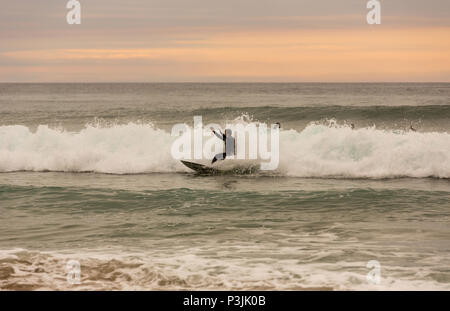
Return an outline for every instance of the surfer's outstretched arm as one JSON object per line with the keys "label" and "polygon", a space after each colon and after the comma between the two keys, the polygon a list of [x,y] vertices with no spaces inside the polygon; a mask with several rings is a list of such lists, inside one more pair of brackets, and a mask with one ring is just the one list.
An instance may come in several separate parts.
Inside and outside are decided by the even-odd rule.
{"label": "surfer's outstretched arm", "polygon": [[210,128],[215,135],[220,139],[225,141],[226,137],[223,133],[219,133],[221,134],[217,133],[212,127]]}

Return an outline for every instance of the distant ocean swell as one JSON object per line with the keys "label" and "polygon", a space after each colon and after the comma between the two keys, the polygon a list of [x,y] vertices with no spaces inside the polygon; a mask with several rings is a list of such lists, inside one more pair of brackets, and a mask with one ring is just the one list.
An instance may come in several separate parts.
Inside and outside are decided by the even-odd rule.
{"label": "distant ocean swell", "polygon": [[[412,106],[341,106],[336,105],[332,106],[306,107],[275,107],[271,106],[257,107],[229,107],[217,108],[197,109],[187,112],[182,112],[184,115],[189,114],[209,116],[234,116],[237,114],[248,114],[260,121],[272,120],[277,121],[316,120],[333,118],[341,120],[362,120],[379,121],[400,120],[404,119],[412,121],[450,119],[450,105],[434,105]],[[170,112],[173,114],[178,112]]]}
{"label": "distant ocean swell", "polygon": [[[375,178],[422,177],[450,178],[450,134],[446,132],[408,132],[389,130],[381,130],[374,127],[353,129],[347,126],[311,124],[301,131],[291,130],[282,130],[280,134],[280,164],[276,174],[300,177]],[[0,172],[28,171],[96,172],[101,173],[128,174],[162,172],[184,172],[189,171],[171,157],[170,150],[174,138],[167,131],[156,128],[151,124],[129,122],[128,124],[115,124],[104,126],[86,125],[81,131],[71,132],[42,125],[34,131],[22,125],[0,126]]]}
{"label": "distant ocean swell", "polygon": [[14,112],[2,111],[0,117],[3,125],[9,125],[22,124],[35,126],[39,124],[46,124],[57,125],[74,123],[79,130],[85,124],[96,118],[112,123],[116,121],[125,122],[134,122],[138,120],[146,122],[150,121],[161,126],[170,126],[175,123],[184,122],[192,122],[192,116],[201,115],[206,120],[217,122],[232,120],[242,115],[249,116],[251,120],[269,123],[281,122],[283,124],[290,124],[296,127],[304,128],[310,121],[332,119],[339,120],[341,124],[354,122],[357,127],[371,126],[375,124],[387,128],[408,129],[411,123],[420,129],[448,131],[450,122],[450,105],[431,105],[411,106],[344,106],[336,105],[293,107],[267,106],[257,107],[251,106],[233,107],[209,107],[163,108],[151,109],[147,107],[112,107],[108,108],[102,107],[82,107],[77,110],[72,107],[55,107],[51,111],[43,110],[35,111],[31,114],[25,114],[21,111]]}

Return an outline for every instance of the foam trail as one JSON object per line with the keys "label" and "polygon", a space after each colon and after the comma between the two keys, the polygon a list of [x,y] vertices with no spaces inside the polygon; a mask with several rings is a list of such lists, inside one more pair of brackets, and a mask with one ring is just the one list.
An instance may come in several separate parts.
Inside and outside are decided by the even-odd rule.
{"label": "foam trail", "polygon": [[450,134],[433,132],[429,133],[385,131],[374,128],[365,128],[354,130],[347,126],[330,126],[311,124],[299,133],[293,130],[280,132],[280,165],[279,169],[287,175],[302,177],[328,177],[367,178],[418,177],[429,177],[450,178]]}
{"label": "foam trail", "polygon": [[63,130],[50,128],[41,124],[33,134],[27,127],[17,125],[0,127],[0,171],[4,172],[17,171],[49,171],[82,172],[87,171],[122,174],[128,173],[167,172],[177,171],[177,167],[182,167],[178,162],[173,160],[170,154],[170,148],[172,141],[171,135],[148,124],[139,124],[131,123],[123,125],[115,125],[107,127],[101,127],[89,125],[79,132],[67,132]]}
{"label": "foam trail", "polygon": [[[289,176],[306,177],[382,178],[405,177],[429,177],[450,178],[450,134],[441,132],[420,133],[416,132],[399,132],[365,128],[354,130],[346,126],[333,126],[317,124],[311,124],[300,132],[293,130],[282,130],[280,134],[280,164],[276,173]],[[121,125],[99,126],[87,125],[80,132],[70,132],[42,125],[34,132],[22,125],[0,126],[0,172],[23,171],[51,171],[80,172],[89,171],[114,174],[188,171],[176,160],[172,158],[170,151],[174,138],[166,131],[154,128],[151,124],[130,123]]]}

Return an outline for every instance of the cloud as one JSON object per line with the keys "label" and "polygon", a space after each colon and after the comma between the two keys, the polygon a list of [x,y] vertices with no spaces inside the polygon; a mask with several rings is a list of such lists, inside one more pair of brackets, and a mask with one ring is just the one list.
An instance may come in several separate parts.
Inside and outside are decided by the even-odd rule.
{"label": "cloud", "polygon": [[6,80],[10,75],[16,77],[18,72],[25,74],[27,70],[43,81],[138,81],[215,81],[219,79],[247,81],[333,81],[450,81],[450,28],[396,29],[370,29],[364,30],[313,30],[265,31],[240,31],[210,35],[196,40],[175,40],[169,47],[133,48],[110,48],[48,49],[9,51],[0,54],[0,65],[14,62],[17,66],[4,66],[0,74],[0,80]]}
{"label": "cloud", "polygon": [[141,49],[55,49],[53,50],[42,50],[20,51],[16,51],[6,52],[2,54],[4,57],[18,60],[51,61],[69,60],[73,61],[80,60],[113,60],[136,59],[148,59],[157,58],[158,56],[155,50]]}
{"label": "cloud", "polygon": [[0,81],[214,81],[218,80],[241,81],[373,81],[450,81],[450,0],[423,1],[419,0],[382,1],[382,25],[372,26],[366,24],[366,1],[356,0],[337,1],[333,0],[237,0],[221,1],[199,0],[128,0],[110,0],[82,1],[82,25],[67,25],[65,1],[41,0],[25,3],[21,1],[6,1],[0,12],[0,39],[7,44],[0,45]]}

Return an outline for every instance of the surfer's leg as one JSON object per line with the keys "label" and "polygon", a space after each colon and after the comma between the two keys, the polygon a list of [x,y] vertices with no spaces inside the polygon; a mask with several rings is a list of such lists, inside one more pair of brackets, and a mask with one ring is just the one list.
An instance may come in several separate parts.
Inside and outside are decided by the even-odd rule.
{"label": "surfer's leg", "polygon": [[226,153],[218,153],[220,154],[216,154],[212,160],[211,164],[213,164],[218,160],[224,160],[226,157]]}
{"label": "surfer's leg", "polygon": [[216,154],[212,160],[211,164],[213,164],[219,159],[222,157],[222,154]]}

